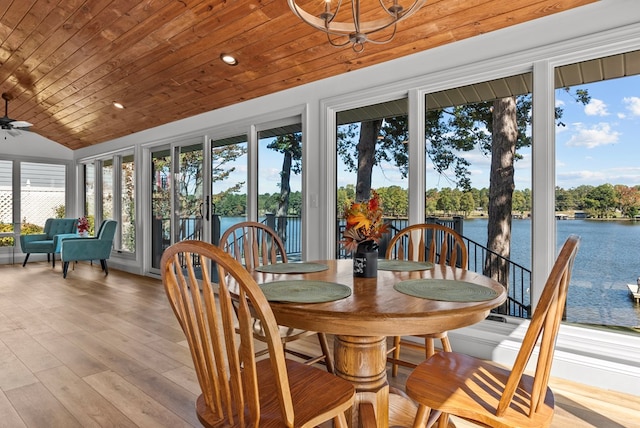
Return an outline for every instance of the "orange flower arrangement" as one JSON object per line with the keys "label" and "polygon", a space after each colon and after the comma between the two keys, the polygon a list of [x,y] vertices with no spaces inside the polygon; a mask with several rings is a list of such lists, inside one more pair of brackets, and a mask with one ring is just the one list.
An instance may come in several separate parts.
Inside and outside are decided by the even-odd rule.
{"label": "orange flower arrangement", "polygon": [[346,227],[343,233],[344,238],[341,242],[346,250],[352,252],[358,248],[358,245],[366,243],[369,249],[375,249],[382,235],[388,231],[388,225],[382,221],[383,212],[380,198],[377,192],[372,189],[369,201],[359,203],[355,202],[349,204],[345,207],[344,216],[346,220]]}

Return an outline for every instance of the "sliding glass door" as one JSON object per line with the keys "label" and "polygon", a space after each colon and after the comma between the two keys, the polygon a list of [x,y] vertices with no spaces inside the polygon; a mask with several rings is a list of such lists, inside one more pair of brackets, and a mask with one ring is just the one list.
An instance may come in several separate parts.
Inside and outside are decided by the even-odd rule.
{"label": "sliding glass door", "polygon": [[159,270],[162,253],[170,244],[183,240],[192,239],[205,240],[205,213],[207,208],[204,201],[203,164],[204,143],[193,141],[171,147],[158,148],[151,153],[151,181],[152,185],[151,198],[151,238],[152,254],[151,267]]}

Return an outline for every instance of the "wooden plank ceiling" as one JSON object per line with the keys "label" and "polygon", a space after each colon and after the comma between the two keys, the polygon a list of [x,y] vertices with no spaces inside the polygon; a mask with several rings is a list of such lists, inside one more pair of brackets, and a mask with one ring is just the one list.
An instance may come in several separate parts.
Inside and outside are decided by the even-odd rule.
{"label": "wooden plank ceiling", "polygon": [[[289,9],[285,0],[3,0],[0,5],[0,92],[8,92],[15,98],[8,104],[11,119],[27,121],[34,125],[31,130],[72,149],[89,146],[155,126],[321,79],[347,72],[591,3],[596,0],[428,0],[419,12],[400,24],[394,42],[382,45],[366,44],[365,52],[357,54],[349,47],[337,48],[330,46],[324,34],[301,22]],[[219,60],[220,53],[232,53],[240,63],[232,68]],[[366,20],[376,18],[369,5],[363,7]],[[121,102],[126,108],[120,111],[112,106],[113,101]],[[378,0],[363,0],[376,4]]]}

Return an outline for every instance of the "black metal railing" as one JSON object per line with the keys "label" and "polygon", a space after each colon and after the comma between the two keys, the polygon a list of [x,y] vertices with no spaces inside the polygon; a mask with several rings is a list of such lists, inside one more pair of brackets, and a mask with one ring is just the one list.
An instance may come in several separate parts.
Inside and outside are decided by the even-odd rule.
{"label": "black metal railing", "polygon": [[[493,277],[499,282],[507,285],[508,295],[507,302],[492,312],[521,318],[529,318],[531,313],[529,293],[531,285],[531,271],[524,267],[505,258],[490,250],[485,246],[471,239],[464,236],[463,223],[463,217],[444,218],[427,217],[424,222],[435,223],[446,226],[456,231],[462,236],[468,251],[468,269],[481,274]],[[408,219],[384,219],[390,225],[390,233],[379,244],[379,256],[384,257],[389,239],[408,225]],[[485,271],[485,265],[488,256],[490,262],[500,259],[506,263],[508,267],[506,270],[508,274],[506,278],[502,277],[500,272]],[[349,254],[339,245],[336,251],[336,258],[348,258]],[[343,221],[339,221],[337,229],[338,233],[338,240],[341,239],[345,226]],[[496,266],[497,263],[488,263],[488,266]],[[438,258],[444,256],[439,254]]]}
{"label": "black metal railing", "polygon": [[279,217],[274,214],[266,214],[263,223],[275,230],[282,241],[284,245],[287,256],[289,258],[293,261],[300,260],[302,252],[301,219],[299,216],[281,216]]}
{"label": "black metal railing", "polygon": [[[462,217],[443,218],[427,217],[424,222],[440,224],[454,229],[462,236],[468,251],[468,264],[467,269],[489,276],[496,276],[497,281],[507,285],[508,293],[507,303],[493,311],[500,314],[524,318],[529,318],[531,314],[530,300],[531,276],[530,270],[499,255],[478,242],[464,236],[464,222]],[[272,214],[267,214],[263,222],[276,231],[284,243],[286,252],[290,260],[300,260],[302,251],[301,226],[301,218],[296,216],[279,217]],[[181,235],[186,239],[202,239],[201,219],[197,218],[180,218]],[[380,257],[384,257],[389,240],[396,233],[408,225],[408,220],[404,218],[388,218],[384,220],[390,225],[390,233],[386,235],[379,244],[379,251]],[[485,272],[485,266],[496,266],[496,263],[486,263],[488,258],[490,262],[500,259],[508,265],[506,278],[499,272]],[[345,225],[343,220],[337,220],[337,242],[341,240]],[[339,244],[336,249],[336,258],[341,259],[351,257]],[[219,236],[212,236],[212,242],[218,243]]]}
{"label": "black metal railing", "polygon": [[[529,318],[531,314],[530,300],[529,295],[531,284],[531,271],[524,267],[505,258],[490,250],[483,245],[463,236],[467,249],[469,257],[468,262],[468,269],[488,276],[494,277],[499,282],[503,284],[507,284],[508,294],[508,298],[505,305],[494,310],[493,312],[522,318]],[[486,263],[488,256],[492,262],[494,259],[500,259],[506,262],[508,266],[507,271],[507,278],[502,277],[500,272],[485,271],[485,266],[496,266],[498,263]]]}

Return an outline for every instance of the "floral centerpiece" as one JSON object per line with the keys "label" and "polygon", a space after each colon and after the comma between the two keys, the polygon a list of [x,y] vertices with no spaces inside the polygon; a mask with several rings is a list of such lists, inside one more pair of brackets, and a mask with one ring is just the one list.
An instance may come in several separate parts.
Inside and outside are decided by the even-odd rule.
{"label": "floral centerpiece", "polygon": [[90,227],[88,219],[84,216],[78,219],[77,228],[79,234],[84,236],[88,234],[89,228]]}
{"label": "floral centerpiece", "polygon": [[346,250],[350,252],[355,252],[359,247],[363,250],[371,251],[377,249],[377,245],[383,234],[388,231],[388,225],[384,223],[382,218],[383,212],[379,195],[376,191],[372,190],[370,200],[363,202],[354,202],[346,205],[344,212],[344,217],[346,220],[346,227],[343,233],[343,239],[341,242]]}

